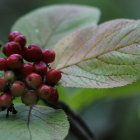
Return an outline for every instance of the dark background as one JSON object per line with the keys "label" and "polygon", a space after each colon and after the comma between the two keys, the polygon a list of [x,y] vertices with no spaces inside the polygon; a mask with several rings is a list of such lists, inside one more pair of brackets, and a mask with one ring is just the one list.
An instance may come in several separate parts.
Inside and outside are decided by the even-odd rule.
{"label": "dark background", "polygon": [[[125,96],[125,98],[113,98],[113,99],[109,97],[101,100],[94,101],[92,104],[78,111],[95,133],[99,140],[140,140],[140,99],[139,93],[135,94],[135,90],[132,90],[131,96]],[[27,13],[32,10],[42,6],[54,4],[60,4],[67,3],[87,5],[98,7],[102,13],[100,23],[109,20],[119,18],[140,19],[140,0],[0,0],[0,41],[6,41],[7,35],[10,31],[10,29],[14,22],[21,16]],[[72,135],[66,138],[68,140],[75,140],[76,138]],[[140,88],[139,87],[137,91],[138,93]],[[134,96],[133,94],[134,91]]]}

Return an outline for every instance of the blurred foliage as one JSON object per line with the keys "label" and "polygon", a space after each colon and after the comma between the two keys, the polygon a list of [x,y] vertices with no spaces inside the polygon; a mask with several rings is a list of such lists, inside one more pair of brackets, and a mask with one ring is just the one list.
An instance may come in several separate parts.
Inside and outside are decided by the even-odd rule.
{"label": "blurred foliage", "polygon": [[102,12],[102,16],[100,22],[106,21],[111,19],[120,18],[128,18],[139,19],[140,17],[140,13],[139,15],[140,10],[139,7],[140,1],[138,0],[66,0],[29,0],[20,1],[18,0],[0,0],[0,16],[1,20],[0,25],[0,40],[6,40],[6,36],[10,30],[12,24],[22,15],[27,13],[32,10],[45,5],[56,4],[71,3],[76,4],[80,4],[94,6],[100,8]]}
{"label": "blurred foliage", "polygon": [[110,100],[118,98],[125,98],[129,96],[140,95],[140,82],[139,82],[134,83],[134,84],[122,87],[106,89],[77,89],[59,87],[60,99],[66,102],[69,106],[75,110],[80,110],[84,108],[85,107],[89,106],[91,103],[107,99],[111,99]]}
{"label": "blurred foliage", "polygon": [[89,125],[95,133],[97,137],[101,140],[139,140],[140,136],[139,131],[140,125],[139,108],[140,104],[139,100],[139,96],[135,96],[137,97],[128,97],[123,99],[117,100],[112,100],[108,99],[101,102],[97,102],[87,108],[81,115],[84,119]]}
{"label": "blurred foliage", "polygon": [[[76,110],[80,110],[81,115],[93,130],[97,136],[101,140],[139,140],[140,136],[139,132],[140,126],[140,81],[131,85],[125,87],[110,89],[80,89],[66,88],[60,87],[59,89],[60,95],[60,99],[68,103],[72,108]],[[138,0],[66,0],[26,0],[22,1],[16,0],[0,0],[0,41],[5,41],[8,33],[13,23],[21,16],[27,13],[32,10],[45,5],[56,4],[68,3],[88,5],[97,7],[101,9],[102,14],[101,18],[100,23],[109,20],[118,18],[122,18],[139,19],[140,17],[140,7],[139,9],[140,1]],[[67,140],[75,140],[74,136],[70,136],[72,137],[67,137]]]}

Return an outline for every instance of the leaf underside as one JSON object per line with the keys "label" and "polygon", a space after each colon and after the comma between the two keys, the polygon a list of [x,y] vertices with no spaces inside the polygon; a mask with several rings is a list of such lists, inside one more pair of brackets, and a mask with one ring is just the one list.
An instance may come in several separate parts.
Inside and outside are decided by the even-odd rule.
{"label": "leaf underside", "polygon": [[96,28],[94,27],[89,27],[70,34],[56,44],[55,48],[54,48],[57,53],[56,61],[52,66],[62,71],[63,75],[60,84],[64,86],[71,87],[94,88],[109,88],[122,86],[133,83],[140,78],[140,21],[121,19],[105,22]]}
{"label": "leaf underside", "polygon": [[12,28],[12,32],[16,30],[21,32],[22,33],[26,36],[28,40],[28,44],[37,44],[41,46],[43,47],[41,48],[53,48],[56,43],[66,35],[71,32],[93,25],[96,25],[99,19],[100,15],[100,11],[96,8],[91,7],[87,6],[69,5],[56,5],[52,6],[47,6],[34,11],[24,16],[17,21]]}
{"label": "leaf underside", "polygon": [[10,117],[6,119],[5,116],[6,112],[0,112],[0,138],[4,140],[49,140],[60,140],[64,139],[67,134],[68,134],[69,124],[66,116],[63,110],[55,110],[51,108],[42,106],[34,106],[29,117],[29,107],[22,104],[16,104],[15,107],[18,111],[19,112],[15,115],[10,115]]}
{"label": "leaf underside", "polygon": [[[130,84],[140,79],[140,21],[133,20],[121,19],[110,21],[102,24],[97,27],[96,25],[98,21],[100,13],[98,9],[89,7],[82,6],[68,5],[57,5],[55,6],[50,6],[39,9],[23,17],[16,22],[12,29],[13,30],[17,30],[21,32],[27,36],[28,40],[28,45],[32,43],[41,45],[44,48],[54,48],[56,52],[56,60],[52,66],[62,71],[63,74],[62,79],[59,84],[63,86],[71,87],[94,88],[107,88],[118,87]],[[68,35],[66,34],[71,33]]]}

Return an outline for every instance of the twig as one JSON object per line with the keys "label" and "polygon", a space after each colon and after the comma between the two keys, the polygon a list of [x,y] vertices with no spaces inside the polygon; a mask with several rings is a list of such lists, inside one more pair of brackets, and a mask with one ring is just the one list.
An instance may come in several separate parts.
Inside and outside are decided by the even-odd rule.
{"label": "twig", "polygon": [[54,104],[51,104],[45,101],[46,104],[51,107],[55,109],[63,109],[68,116],[68,118],[70,122],[71,132],[75,134],[79,139],[80,140],[96,140],[96,139],[93,133],[82,119],[82,118],[72,111],[66,104],[62,102],[58,102]]}

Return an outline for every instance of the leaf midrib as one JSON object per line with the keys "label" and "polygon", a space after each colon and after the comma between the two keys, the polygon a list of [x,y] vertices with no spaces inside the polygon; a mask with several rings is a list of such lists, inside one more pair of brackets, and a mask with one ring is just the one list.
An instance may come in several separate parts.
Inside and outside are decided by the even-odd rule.
{"label": "leaf midrib", "polygon": [[31,112],[33,108],[33,106],[30,106],[30,107],[27,120],[27,126],[30,136],[30,140],[32,140],[32,136],[30,126],[31,114]]}
{"label": "leaf midrib", "polygon": [[[128,47],[134,44],[139,44],[140,42],[132,42],[134,43],[130,44],[116,48],[116,49],[108,51],[109,52],[104,52],[96,56],[87,58],[86,59],[84,58],[79,61],[75,63],[73,63],[69,65],[59,68],[57,69],[61,70],[68,67],[75,65],[77,65],[82,62],[87,61],[94,58],[99,59],[97,58],[105,54],[109,53],[113,51],[116,51],[123,48]],[[125,54],[125,53],[124,52],[124,54]]]}
{"label": "leaf midrib", "polygon": [[67,19],[68,13],[66,13],[62,18],[58,24],[55,24],[57,25],[53,28],[52,29],[52,30],[49,36],[46,40],[44,44],[43,43],[43,47],[46,47],[49,43],[49,42],[55,34],[60,25],[62,24],[65,19],[66,17]]}
{"label": "leaf midrib", "polygon": [[[59,70],[61,70],[65,68],[69,67],[73,65],[78,65],[78,63],[80,63],[84,61],[86,61],[93,58],[95,58],[99,59],[97,58],[105,54],[109,53],[113,51],[117,51],[118,50],[132,45],[138,43],[140,43],[140,42],[132,42],[134,43],[130,44],[118,47],[115,49],[105,52],[101,53],[98,55],[92,57],[86,58],[86,57],[91,50],[90,51],[90,47],[89,49],[86,53],[84,57],[79,61],[75,63],[72,63],[68,65],[65,65],[66,63],[63,65],[65,66],[59,67],[61,68],[58,67]],[[128,32],[121,38],[120,37],[120,41],[132,32],[136,30],[134,29],[132,29],[132,30]],[[97,41],[95,45],[92,49],[93,49],[97,48],[95,47],[98,46],[99,43],[103,41],[102,39],[101,39]],[[114,33],[116,34],[116,30],[110,33],[111,34],[104,35],[104,40],[107,39],[107,37]],[[87,40],[87,42],[85,44],[90,40],[91,39]],[[76,50],[80,49],[82,48],[79,48]],[[131,25],[130,23],[129,27]],[[60,61],[59,59],[58,63]],[[98,28],[97,29],[98,31]],[[96,33],[96,30],[95,31]]]}

